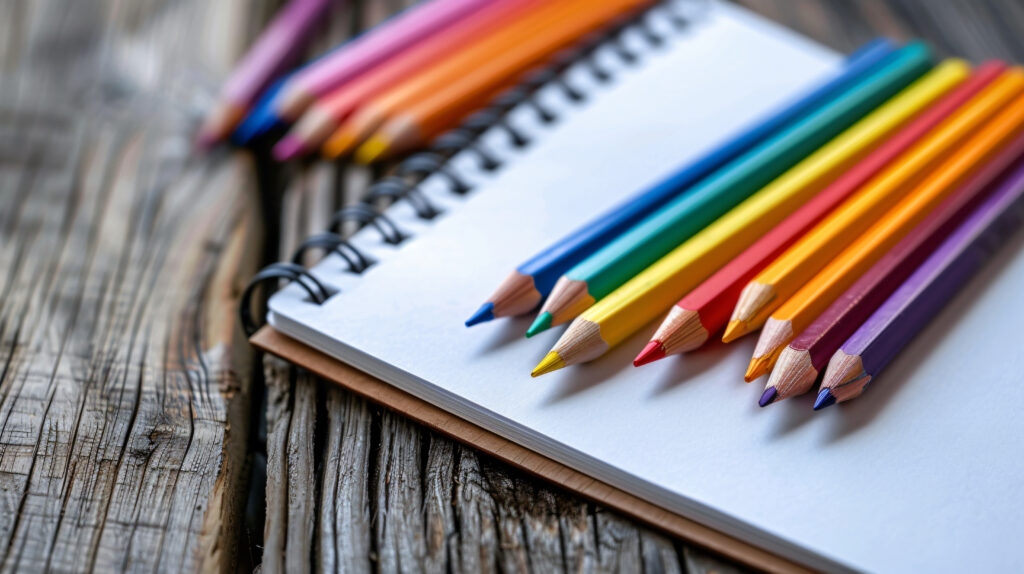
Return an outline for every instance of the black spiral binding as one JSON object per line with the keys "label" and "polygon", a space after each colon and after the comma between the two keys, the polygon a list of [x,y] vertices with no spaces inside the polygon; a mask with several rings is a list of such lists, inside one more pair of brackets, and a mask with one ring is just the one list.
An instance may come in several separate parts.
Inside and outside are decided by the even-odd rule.
{"label": "black spiral binding", "polygon": [[453,194],[465,195],[473,189],[450,165],[451,158],[464,151],[472,151],[481,170],[494,171],[502,167],[504,161],[479,140],[484,133],[495,128],[503,130],[514,148],[525,148],[531,144],[531,138],[509,122],[509,112],[520,106],[527,106],[534,111],[541,124],[554,124],[559,118],[534,95],[543,87],[556,84],[568,101],[583,104],[588,96],[569,82],[565,75],[567,68],[578,63],[584,63],[594,79],[600,83],[613,82],[612,73],[602,67],[594,55],[599,47],[610,45],[625,64],[636,64],[642,55],[631,50],[623,40],[623,33],[628,29],[638,31],[651,48],[661,47],[667,39],[651,27],[649,19],[652,11],[661,10],[678,30],[685,30],[692,20],[691,14],[703,10],[703,0],[664,0],[647,11],[582,39],[574,47],[555,54],[546,65],[524,75],[519,84],[495,97],[488,106],[470,115],[457,127],[436,137],[427,149],[416,153],[401,162],[392,176],[385,177],[370,186],[359,204],[339,210],[330,218],[329,231],[310,237],[299,246],[289,263],[273,263],[252,277],[240,300],[240,318],[246,333],[251,336],[261,326],[253,318],[251,305],[254,293],[260,285],[278,287],[281,280],[297,282],[307,294],[310,302],[320,305],[335,293],[299,264],[307,252],[314,249],[337,254],[347,263],[349,273],[361,274],[375,263],[339,234],[344,222],[355,221],[361,228],[369,225],[376,229],[385,243],[396,246],[409,237],[377,206],[384,199],[387,205],[402,200],[408,201],[420,219],[431,220],[441,213],[418,188],[420,183],[432,176],[443,177]]}

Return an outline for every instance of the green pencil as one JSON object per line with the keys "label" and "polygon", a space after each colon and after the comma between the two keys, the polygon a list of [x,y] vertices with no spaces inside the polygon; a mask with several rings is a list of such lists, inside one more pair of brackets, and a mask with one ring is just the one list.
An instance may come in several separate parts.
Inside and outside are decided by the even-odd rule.
{"label": "green pencil", "polygon": [[632,229],[571,269],[559,279],[537,318],[527,333],[528,337],[572,319],[762,187],[767,184],[929,70],[932,64],[932,56],[928,47],[920,42],[913,42],[896,52],[888,63],[850,88],[827,104],[708,176]]}

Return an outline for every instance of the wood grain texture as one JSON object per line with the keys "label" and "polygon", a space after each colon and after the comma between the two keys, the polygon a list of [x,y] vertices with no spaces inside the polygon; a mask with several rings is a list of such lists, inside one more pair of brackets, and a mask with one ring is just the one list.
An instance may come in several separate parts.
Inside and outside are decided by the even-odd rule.
{"label": "wood grain texture", "polygon": [[[187,82],[183,74],[203,62],[212,77],[229,63],[237,29],[213,13],[237,5],[233,0],[207,12],[204,2],[140,2],[127,6],[85,0],[73,2],[5,2],[0,5],[0,21],[5,29],[0,69],[0,342],[0,568],[5,572],[166,571],[233,571],[246,484],[251,352],[235,322],[238,289],[257,267],[261,239],[254,167],[246,158],[228,154],[200,161],[190,156],[191,112],[182,106],[168,106],[168,94],[185,98],[203,84],[202,77]],[[179,40],[204,22],[224,26],[216,38],[183,46]]]}

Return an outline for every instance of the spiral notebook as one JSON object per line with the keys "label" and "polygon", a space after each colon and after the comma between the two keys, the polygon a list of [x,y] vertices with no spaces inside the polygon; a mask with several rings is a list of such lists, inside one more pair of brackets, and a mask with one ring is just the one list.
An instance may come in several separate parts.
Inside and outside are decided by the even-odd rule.
{"label": "spiral notebook", "polygon": [[[904,436],[906,419],[879,404],[884,392],[864,398],[853,416],[813,417],[808,403],[793,401],[769,412],[756,407],[758,389],[740,382],[754,342],[718,346],[635,370],[630,361],[650,335],[649,329],[593,363],[534,380],[528,373],[559,336],[558,328],[528,341],[522,336],[531,319],[501,320],[467,330],[462,322],[514,264],[743,129],[835,70],[842,60],[836,54],[731,4],[710,2],[661,5],[536,90],[475,139],[452,134],[441,145],[464,147],[445,164],[429,153],[410,158],[400,169],[426,176],[379,218],[368,207],[340,212],[336,220],[357,219],[368,224],[303,276],[270,298],[267,327],[254,337],[254,343],[521,467],[717,551],[766,570],[944,570],[977,565],[999,554],[997,534],[1019,531],[1020,519],[1000,510],[974,513],[972,503],[998,509],[999,485],[989,484],[978,497],[938,498],[971,483],[962,469],[949,469],[943,447],[929,443],[927,432],[948,434],[926,409],[912,418],[914,436]],[[1018,462],[998,461],[993,472],[1020,477]],[[315,237],[306,246],[325,246]]]}

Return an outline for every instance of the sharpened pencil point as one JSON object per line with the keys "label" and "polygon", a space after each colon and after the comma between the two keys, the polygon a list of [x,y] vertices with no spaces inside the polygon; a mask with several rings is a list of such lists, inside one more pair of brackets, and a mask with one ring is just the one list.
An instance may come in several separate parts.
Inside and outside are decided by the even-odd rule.
{"label": "sharpened pencil point", "polygon": [[535,368],[531,373],[531,377],[536,377],[565,367],[566,365],[559,354],[554,351],[550,351],[544,358]]}
{"label": "sharpened pencil point", "polygon": [[723,334],[722,341],[725,343],[729,343],[741,337],[749,332],[745,323],[745,322],[737,320],[731,320],[728,324]]}
{"label": "sharpened pencil point", "polygon": [[764,407],[776,401],[778,397],[777,389],[772,385],[771,387],[766,388],[760,398],[758,403],[760,407]]}
{"label": "sharpened pencil point", "polygon": [[495,318],[493,313],[494,307],[493,303],[487,302],[482,305],[465,323],[466,327],[470,327],[475,325],[493,320]]}
{"label": "sharpened pencil point", "polygon": [[765,355],[763,356],[752,358],[744,376],[745,382],[751,382],[768,373],[773,362],[773,357],[770,355]]}
{"label": "sharpened pencil point", "polygon": [[287,161],[300,155],[305,154],[307,150],[304,142],[295,136],[286,136],[274,146],[273,151],[274,158],[279,161]]}
{"label": "sharpened pencil point", "polygon": [[836,403],[836,397],[826,388],[820,391],[817,397],[813,407],[815,411],[823,409]]}
{"label": "sharpened pencil point", "polygon": [[655,340],[651,340],[633,361],[634,367],[639,367],[661,359],[667,356],[661,341]]}
{"label": "sharpened pencil point", "polygon": [[542,332],[545,331],[551,327],[553,318],[552,314],[548,312],[542,312],[531,325],[526,332],[526,337],[529,338]]}
{"label": "sharpened pencil point", "polygon": [[391,145],[390,141],[382,137],[374,136],[369,139],[358,148],[355,153],[355,160],[362,165],[370,164],[384,157],[389,150]]}

